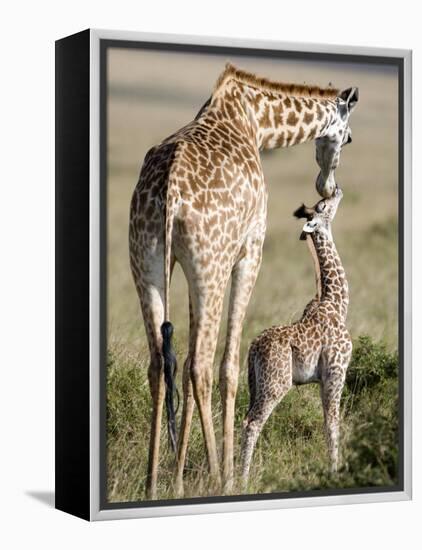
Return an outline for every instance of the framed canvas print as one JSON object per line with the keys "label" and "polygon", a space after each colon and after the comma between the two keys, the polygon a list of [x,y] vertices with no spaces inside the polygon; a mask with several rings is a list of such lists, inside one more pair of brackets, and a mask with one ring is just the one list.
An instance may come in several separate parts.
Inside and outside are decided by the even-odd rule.
{"label": "framed canvas print", "polygon": [[56,42],[56,507],[89,520],[411,499],[411,217],[411,51],[87,30]]}

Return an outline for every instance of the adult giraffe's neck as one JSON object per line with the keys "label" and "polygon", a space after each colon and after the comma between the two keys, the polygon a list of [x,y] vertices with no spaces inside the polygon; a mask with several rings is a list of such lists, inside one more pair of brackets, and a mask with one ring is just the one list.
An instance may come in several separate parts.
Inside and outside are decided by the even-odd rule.
{"label": "adult giraffe's neck", "polygon": [[285,92],[275,92],[252,87],[244,83],[235,82],[233,86],[233,94],[241,96],[242,103],[248,111],[255,132],[257,143],[259,149],[272,149],[282,147],[288,147],[306,142],[322,136],[336,116],[337,108],[335,99],[323,97],[302,97],[289,94]]}
{"label": "adult giraffe's neck", "polygon": [[321,281],[321,301],[327,300],[334,303],[338,309],[344,320],[346,318],[349,301],[349,293],[348,284],[345,271],[335,245],[333,241],[324,233],[317,231],[312,233],[312,237],[320,267]]}

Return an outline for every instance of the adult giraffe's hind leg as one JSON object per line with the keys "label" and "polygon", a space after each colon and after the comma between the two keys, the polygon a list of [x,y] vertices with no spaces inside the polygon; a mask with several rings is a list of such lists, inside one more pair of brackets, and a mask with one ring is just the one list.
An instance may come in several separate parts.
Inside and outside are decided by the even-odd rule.
{"label": "adult giraffe's hind leg", "polygon": [[188,355],[185,361],[183,369],[183,406],[181,424],[179,435],[177,467],[175,488],[176,496],[182,498],[184,493],[183,484],[183,476],[186,457],[194,407],[195,403],[191,378],[191,358],[193,353],[194,335],[194,324],[191,298],[189,298],[189,317],[190,321],[189,336],[190,341]]}
{"label": "adult giraffe's hind leg", "polygon": [[[162,345],[161,326],[164,320],[164,277],[163,246],[161,242],[145,247],[140,251],[131,241],[131,267],[141,306],[150,354],[150,361],[148,371],[148,378],[152,402],[151,423],[146,484],[146,499],[157,499],[157,483],[162,415],[165,392],[164,374],[162,360]],[[171,259],[171,273],[174,266],[174,258]]]}
{"label": "adult giraffe's hind leg", "polygon": [[234,447],[234,428],[235,402],[238,384],[239,368],[239,353],[242,329],[246,311],[255,282],[260,268],[265,231],[265,227],[260,228],[247,238],[241,252],[241,257],[235,265],[232,271],[232,279],[228,317],[226,344],[220,368],[219,382],[223,408],[223,491],[228,494],[233,488],[234,467],[233,463]]}
{"label": "adult giraffe's hind leg", "polygon": [[160,437],[163,406],[165,393],[164,374],[162,366],[162,356],[161,351],[162,341],[160,329],[164,317],[162,296],[158,289],[149,284],[140,293],[141,306],[150,350],[150,362],[148,370],[148,377],[152,402],[151,425],[146,486],[146,497],[149,499],[156,499],[157,480],[159,459]]}
{"label": "adult giraffe's hind leg", "polygon": [[189,355],[185,362],[183,372],[183,405],[180,432],[179,434],[178,449],[177,466],[175,488],[175,493],[178,498],[182,498],[184,494],[183,479],[184,469],[188,446],[188,442],[190,433],[195,402],[194,400],[193,389],[191,378],[191,359]]}

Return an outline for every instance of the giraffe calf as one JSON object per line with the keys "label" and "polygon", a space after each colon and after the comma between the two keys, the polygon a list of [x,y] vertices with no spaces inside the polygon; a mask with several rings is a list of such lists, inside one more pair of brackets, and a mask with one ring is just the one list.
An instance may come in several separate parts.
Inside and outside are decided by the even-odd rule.
{"label": "giraffe calf", "polygon": [[320,200],[312,209],[302,205],[294,214],[298,218],[307,218],[300,238],[307,241],[314,256],[317,279],[317,296],[307,305],[300,321],[288,326],[275,326],[265,330],[251,344],[248,357],[248,379],[250,395],[250,406],[244,422],[241,454],[243,483],[246,488],[252,456],[258,437],[271,413],[293,385],[316,383],[320,385],[326,435],[331,471],[336,471],[338,462],[339,418],[340,401],[347,368],[351,358],[352,342],[345,324],[349,299],[348,286],[344,269],[332,238],[331,225],[342,197],[342,192],[338,187],[331,198]]}

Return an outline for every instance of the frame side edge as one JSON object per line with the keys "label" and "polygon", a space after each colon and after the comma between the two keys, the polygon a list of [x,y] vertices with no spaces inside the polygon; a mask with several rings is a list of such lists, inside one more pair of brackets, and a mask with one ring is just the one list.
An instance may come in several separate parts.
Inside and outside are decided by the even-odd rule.
{"label": "frame side edge", "polygon": [[403,306],[404,313],[403,317],[404,339],[403,345],[404,375],[403,415],[404,419],[403,437],[404,449],[404,490],[407,496],[412,500],[412,369],[412,245],[412,101],[413,97],[412,88],[412,50],[407,50],[403,56],[403,176],[404,182],[403,215],[404,219],[403,226],[404,277]]}
{"label": "frame side edge", "polygon": [[89,340],[88,303],[89,295],[89,243],[88,239],[89,219],[89,138],[89,31],[83,31],[72,36],[56,41],[55,127],[56,231],[56,307],[55,408],[55,474],[56,508],[84,519],[89,519],[89,366],[88,362]]}

